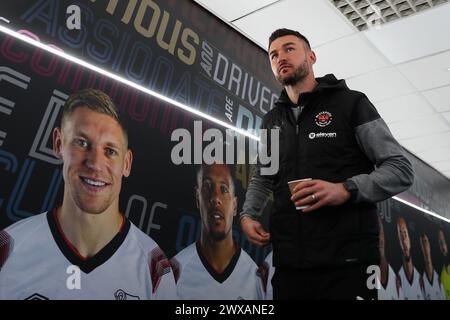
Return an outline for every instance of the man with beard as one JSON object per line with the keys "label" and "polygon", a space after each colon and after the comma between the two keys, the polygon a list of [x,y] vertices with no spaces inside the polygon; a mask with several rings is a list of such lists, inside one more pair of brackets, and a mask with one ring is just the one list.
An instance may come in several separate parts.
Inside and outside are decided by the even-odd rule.
{"label": "man with beard", "polygon": [[261,278],[257,274],[258,267],[245,251],[241,249],[233,239],[232,234],[233,219],[237,212],[237,201],[234,184],[229,167],[224,164],[200,165],[197,175],[196,204],[200,212],[201,224],[201,239],[180,251],[171,261],[176,277],[178,295],[180,299],[230,300],[243,299],[263,299]]}
{"label": "man with beard", "polygon": [[[275,175],[261,175],[261,164],[255,164],[254,172],[248,188],[241,218],[241,227],[251,242],[257,245],[265,245],[272,241],[275,272],[272,282],[274,299],[376,299],[378,290],[371,290],[366,286],[368,265],[379,265],[377,211],[376,202],[386,199],[405,190],[412,184],[413,176],[412,166],[404,155],[403,150],[366,96],[362,93],[348,89],[344,80],[338,80],[331,74],[316,79],[312,68],[317,59],[306,37],[295,31],[287,29],[278,29],[270,36],[268,53],[273,73],[284,88],[274,106],[263,118],[262,129],[279,130],[279,141],[268,141],[268,149],[271,153],[271,143],[279,143],[280,170]],[[274,203],[270,219],[270,233],[266,232],[258,220],[267,201],[270,190],[274,195]],[[304,179],[290,192],[288,181]]]}
{"label": "man with beard", "polygon": [[447,244],[443,230],[440,229],[438,235],[439,246],[443,259],[443,263],[442,270],[440,276],[440,280],[444,288],[446,300],[450,300],[450,261],[448,253],[448,249]]}
{"label": "man with beard", "polygon": [[122,184],[122,178],[131,175],[132,153],[128,146],[127,132],[119,119],[117,108],[107,95],[98,90],[86,89],[70,96],[64,105],[60,127],[53,129],[53,149],[56,157],[62,160],[64,188],[62,205],[50,211],[20,221],[0,232],[0,299],[173,299],[176,295],[175,281],[169,262],[157,244],[128,220],[119,210],[119,196]]}
{"label": "man with beard", "polygon": [[445,300],[444,289],[440,281],[437,273],[434,269],[432,259],[430,242],[428,237],[424,232],[420,237],[420,241],[425,265],[425,269],[422,275],[422,279],[424,296],[425,300]]}
{"label": "man with beard", "polygon": [[402,256],[402,266],[398,273],[400,280],[402,291],[404,295],[404,300],[424,300],[423,289],[423,283],[419,273],[415,267],[414,268],[413,261],[411,255],[411,243],[408,230],[407,223],[403,217],[399,217],[397,220],[397,226],[398,236],[403,255]]}

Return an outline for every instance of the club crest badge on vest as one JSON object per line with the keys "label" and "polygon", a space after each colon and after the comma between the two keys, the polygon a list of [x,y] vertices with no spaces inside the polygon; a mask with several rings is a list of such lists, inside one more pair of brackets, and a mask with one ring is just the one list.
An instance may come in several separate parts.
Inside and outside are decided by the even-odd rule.
{"label": "club crest badge on vest", "polygon": [[315,119],[315,123],[320,127],[324,127],[330,124],[332,120],[332,115],[330,112],[326,111],[322,111],[316,115]]}

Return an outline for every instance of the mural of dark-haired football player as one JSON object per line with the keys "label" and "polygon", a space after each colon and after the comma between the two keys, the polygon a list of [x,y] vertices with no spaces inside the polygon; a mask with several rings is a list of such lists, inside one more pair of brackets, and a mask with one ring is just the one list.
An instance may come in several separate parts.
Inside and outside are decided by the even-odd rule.
{"label": "mural of dark-haired football player", "polygon": [[169,263],[162,251],[154,241],[130,222],[119,210],[119,198],[123,178],[131,175],[132,153],[128,146],[128,135],[119,118],[117,109],[110,97],[98,90],[85,89],[70,96],[64,105],[60,127],[53,129],[53,149],[56,157],[62,160],[64,187],[62,204],[54,209],[19,221],[0,232],[0,299],[172,299],[176,296],[175,280]]}
{"label": "mural of dark-haired football player", "polygon": [[378,293],[378,300],[403,300],[403,293],[400,284],[400,280],[392,268],[387,259],[385,252],[385,248],[386,240],[385,236],[383,222],[378,214],[379,228],[380,226],[379,239],[380,263],[380,275]]}
{"label": "mural of dark-haired football player", "polygon": [[439,248],[443,258],[443,265],[440,276],[440,280],[443,286],[445,292],[445,296],[447,300],[450,300],[450,258],[444,232],[442,229],[440,229],[438,235]]}
{"label": "mural of dark-haired football player", "polygon": [[197,241],[180,251],[171,261],[176,279],[178,296],[180,299],[229,300],[243,299],[247,300],[264,299],[261,279],[259,275],[257,266],[247,253],[239,247],[232,237],[233,219],[237,212],[237,198],[235,194],[235,186],[229,167],[224,164],[200,165],[197,173],[196,198],[196,204],[200,212],[201,222],[201,239]]}
{"label": "mural of dark-haired football player", "polygon": [[445,300],[444,292],[444,288],[441,284],[439,277],[433,266],[431,252],[431,248],[429,238],[424,232],[420,237],[421,247],[424,259],[425,267],[424,274],[423,272],[422,277],[424,292],[424,296],[425,300]]}
{"label": "mural of dark-haired football player", "polygon": [[400,244],[402,251],[402,266],[398,273],[403,294],[405,300],[424,300],[423,291],[423,286],[420,275],[416,268],[414,267],[412,258],[411,253],[411,243],[407,223],[403,216],[397,219],[397,226],[398,236]]}

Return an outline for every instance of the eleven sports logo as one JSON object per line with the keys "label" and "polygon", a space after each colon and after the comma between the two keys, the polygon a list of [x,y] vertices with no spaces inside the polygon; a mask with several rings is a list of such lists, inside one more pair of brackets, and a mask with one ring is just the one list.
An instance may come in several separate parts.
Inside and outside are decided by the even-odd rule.
{"label": "eleven sports logo", "polygon": [[[315,117],[315,121],[316,125],[322,128],[327,126],[332,122],[333,118],[332,114],[330,112],[326,111],[320,111]],[[334,132],[310,132],[308,136],[310,140],[314,139],[319,138],[336,138],[338,133]]]}

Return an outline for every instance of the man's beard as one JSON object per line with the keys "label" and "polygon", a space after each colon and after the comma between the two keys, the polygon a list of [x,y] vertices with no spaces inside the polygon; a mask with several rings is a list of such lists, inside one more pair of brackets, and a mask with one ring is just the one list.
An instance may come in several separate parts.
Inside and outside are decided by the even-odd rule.
{"label": "man's beard", "polygon": [[292,75],[286,78],[282,78],[281,74],[277,76],[277,80],[284,86],[292,86],[304,80],[309,74],[309,70],[308,65],[306,57],[304,61],[300,66],[297,67]]}

